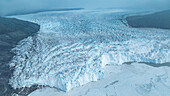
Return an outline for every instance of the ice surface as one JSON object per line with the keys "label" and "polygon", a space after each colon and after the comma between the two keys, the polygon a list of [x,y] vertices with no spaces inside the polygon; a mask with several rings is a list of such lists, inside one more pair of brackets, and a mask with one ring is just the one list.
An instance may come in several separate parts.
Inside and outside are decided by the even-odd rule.
{"label": "ice surface", "polygon": [[105,75],[104,79],[100,80],[96,82],[92,82],[80,87],[76,88],[73,89],[68,92],[62,92],[56,89],[47,87],[47,88],[37,90],[29,95],[30,96],[77,96],[169,96],[170,92],[170,67],[153,67],[145,64],[133,63],[131,65],[127,65],[125,64],[117,66],[111,65],[113,66],[106,66],[105,69]]}
{"label": "ice surface", "polygon": [[85,11],[76,11],[72,12],[53,12],[41,13],[29,15],[17,16],[17,18],[34,22],[40,24],[41,28],[37,35],[27,38],[19,43],[13,50],[16,55],[11,62],[10,65],[15,68],[14,74],[10,81],[13,88],[17,88],[28,87],[35,84],[41,85],[45,85],[57,88],[64,91],[68,91],[73,88],[87,83],[93,81],[104,78],[104,68],[106,64],[121,65],[122,63],[131,61],[140,62],[161,63],[170,62],[170,35],[169,30],[153,29],[140,29],[130,28],[126,26],[121,22],[122,16],[130,12],[127,11],[115,12]]}

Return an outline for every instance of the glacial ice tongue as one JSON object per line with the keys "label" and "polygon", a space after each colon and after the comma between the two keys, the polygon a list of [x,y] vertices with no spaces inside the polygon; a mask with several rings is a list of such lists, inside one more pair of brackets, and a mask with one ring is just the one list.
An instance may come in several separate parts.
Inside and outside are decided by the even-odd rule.
{"label": "glacial ice tongue", "polygon": [[60,89],[64,91],[68,91],[73,88],[87,83],[92,81],[96,81],[104,77],[104,68],[106,64],[121,64],[125,62],[133,61],[138,62],[142,62],[161,63],[170,62],[170,36],[169,31],[165,30],[153,29],[145,29],[147,30],[140,29],[136,29],[130,28],[122,24],[120,19],[126,12],[108,13],[79,12],[63,12],[59,13],[55,12],[50,13],[43,13],[28,15],[20,16],[16,17],[18,18],[31,21],[40,24],[41,28],[37,35],[27,38],[18,43],[18,45],[12,51],[16,54],[9,65],[15,69],[13,76],[10,80],[10,83],[14,89],[15,88],[29,87],[36,84],[40,85],[44,85]]}
{"label": "glacial ice tongue", "polygon": [[[99,79],[103,78],[104,74],[104,63],[101,62],[102,50],[94,41],[89,41],[77,43],[70,43],[56,44],[58,43],[57,41],[54,45],[56,46],[50,46],[51,44],[46,42],[49,42],[49,40],[43,40],[45,39],[40,36],[35,37],[30,37],[20,42],[19,45],[12,51],[16,50],[16,55],[13,60],[11,64],[11,66],[15,66],[16,71],[13,73],[16,75],[11,78],[11,84],[12,84],[14,88],[18,88],[26,86],[28,86],[36,84],[41,85],[45,85],[58,88],[64,91],[67,91],[74,87],[82,85],[87,83],[91,81],[96,81]],[[40,45],[44,43],[46,44],[50,44],[50,45]]]}

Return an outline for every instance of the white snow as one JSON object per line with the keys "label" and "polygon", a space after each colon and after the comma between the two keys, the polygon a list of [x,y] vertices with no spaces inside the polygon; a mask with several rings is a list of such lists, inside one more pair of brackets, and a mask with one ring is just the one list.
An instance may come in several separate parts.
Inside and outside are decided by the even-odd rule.
{"label": "white snow", "polygon": [[[37,35],[25,39],[18,44],[13,50],[16,54],[16,55],[11,62],[10,65],[15,68],[14,74],[10,81],[13,88],[17,88],[28,87],[35,84],[41,85],[45,85],[57,88],[64,91],[68,91],[74,88],[88,83],[92,81],[96,81],[100,79],[106,80],[106,81],[98,81],[103,83],[94,86],[99,88],[91,90],[90,91],[88,96],[98,94],[102,95],[107,93],[110,96],[110,92],[115,92],[115,94],[120,94],[117,96],[124,96],[128,90],[130,92],[128,96],[138,96],[138,94],[156,94],[157,90],[161,92],[158,88],[154,89],[148,93],[146,93],[149,89],[145,89],[145,86],[153,87],[152,83],[153,84],[159,84],[157,86],[162,86],[167,92],[168,88],[162,85],[166,82],[160,83],[156,82],[157,77],[152,75],[157,75],[156,71],[162,71],[159,73],[166,71],[162,68],[168,69],[166,67],[160,68],[154,68],[146,66],[141,65],[137,66],[135,65],[130,67],[125,65],[121,66],[122,63],[131,61],[140,62],[159,63],[163,63],[170,62],[170,35],[169,30],[153,29],[140,29],[130,28],[122,24],[122,23],[119,19],[124,15],[130,12],[121,10],[120,12],[116,11],[103,12],[89,11],[61,12],[53,12],[33,14],[29,15],[17,16],[16,17],[21,19],[31,21],[40,24],[41,28]],[[119,80],[119,76],[122,81],[118,81],[120,84],[118,89],[114,89],[114,87],[109,88],[108,90],[100,88],[99,86],[115,80]],[[107,72],[104,74],[104,69],[107,64],[112,65],[120,65],[115,67],[110,67],[112,71],[116,72],[120,75],[112,74],[109,76],[104,79],[104,75],[109,74]],[[124,67],[123,66],[132,69],[126,70],[126,68],[120,70],[115,69]],[[148,70],[148,76],[143,73]],[[125,92],[119,91],[115,91],[118,90],[125,90]],[[149,80],[153,78],[152,82]],[[107,81],[107,78],[111,81]],[[136,92],[133,93],[134,89]],[[66,93],[61,92],[62,94]],[[135,67],[133,71],[133,67]]]}
{"label": "white snow", "polygon": [[102,79],[96,82],[92,82],[80,87],[76,88],[73,89],[66,93],[58,90],[54,88],[50,88],[48,87],[41,89],[35,91],[28,96],[169,96],[170,92],[170,67],[152,67],[144,64],[134,63],[130,64],[132,65],[127,65],[125,64],[117,66],[113,65],[106,66],[105,69],[105,75],[104,79]]}

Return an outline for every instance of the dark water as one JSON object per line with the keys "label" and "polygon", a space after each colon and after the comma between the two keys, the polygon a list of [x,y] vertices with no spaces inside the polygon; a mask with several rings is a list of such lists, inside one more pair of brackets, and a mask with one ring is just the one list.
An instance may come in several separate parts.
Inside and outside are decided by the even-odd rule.
{"label": "dark water", "polygon": [[[165,67],[170,67],[170,62],[158,64],[146,62],[136,62],[136,63],[141,64],[150,65],[148,66],[157,67],[162,67],[167,66]],[[131,61],[133,62],[126,62],[122,64],[132,65],[130,64],[134,63],[135,63],[135,62]]]}
{"label": "dark water", "polygon": [[135,28],[157,28],[166,29],[170,29],[170,10],[166,10],[168,11],[164,11],[151,14],[146,15],[134,16],[130,16],[126,18],[128,25]]}
{"label": "dark water", "polygon": [[12,58],[15,54],[10,51],[11,49],[15,47],[18,42],[27,37],[34,34],[39,31],[40,27],[38,24],[33,23],[16,19],[14,18],[6,18],[0,17],[0,96],[12,96],[10,95],[14,92],[10,85],[8,83],[11,76],[12,76],[13,70],[9,68],[8,63]]}

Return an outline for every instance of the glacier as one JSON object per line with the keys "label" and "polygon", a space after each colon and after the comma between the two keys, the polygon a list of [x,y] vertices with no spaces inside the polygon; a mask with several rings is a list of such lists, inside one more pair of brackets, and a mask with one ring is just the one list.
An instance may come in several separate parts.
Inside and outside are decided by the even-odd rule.
{"label": "glacier", "polygon": [[132,14],[133,12],[125,10],[113,11],[99,11],[79,10],[75,11],[51,12],[45,12],[34,14],[13,16],[13,17],[37,23],[41,26],[40,31],[35,35],[27,38],[19,42],[18,45],[11,51],[16,54],[10,62],[10,67],[15,69],[13,76],[10,80],[11,86],[15,89],[25,87],[30,87],[35,84],[48,86],[56,88],[66,92],[76,87],[86,84],[90,82],[99,80],[104,78],[105,74],[105,65],[115,65],[119,66],[126,62],[145,62],[159,64],[170,62],[170,34],[169,30],[146,28],[136,29],[138,28],[131,28],[124,24],[125,20],[125,16],[129,16],[126,14]]}

